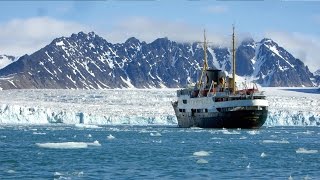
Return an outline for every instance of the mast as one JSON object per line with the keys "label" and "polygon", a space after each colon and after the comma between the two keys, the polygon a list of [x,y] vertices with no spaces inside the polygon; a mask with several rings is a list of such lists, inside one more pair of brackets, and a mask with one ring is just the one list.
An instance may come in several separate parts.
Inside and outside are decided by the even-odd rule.
{"label": "mast", "polygon": [[198,89],[200,89],[202,84],[202,79],[205,72],[208,68],[207,55],[207,44],[205,30],[204,31],[204,43],[203,41],[204,45],[203,44],[204,48],[204,63],[202,71],[201,76],[198,83]]}
{"label": "mast", "polygon": [[232,89],[233,93],[234,95],[235,93],[236,84],[235,86],[236,79],[236,74],[235,76],[236,72],[235,74],[236,69],[236,65],[235,52],[235,32],[234,34],[235,28],[233,24],[233,28],[232,41],[232,52],[233,68],[233,85],[232,83],[233,91]]}

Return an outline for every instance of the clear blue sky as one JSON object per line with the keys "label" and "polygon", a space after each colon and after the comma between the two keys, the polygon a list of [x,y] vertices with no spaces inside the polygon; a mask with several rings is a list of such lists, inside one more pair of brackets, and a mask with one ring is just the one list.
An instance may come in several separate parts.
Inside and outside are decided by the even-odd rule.
{"label": "clear blue sky", "polygon": [[[239,34],[250,34],[258,40],[263,37],[269,36],[300,58],[305,59],[305,62],[313,61],[313,65],[318,65],[314,59],[315,53],[320,51],[320,9],[320,1],[282,1],[276,0],[254,1],[225,1],[203,0],[198,1],[176,0],[156,0],[152,1],[144,0],[122,0],[91,1],[0,1],[0,54],[7,53],[14,53],[16,48],[8,49],[12,46],[5,47],[1,50],[3,44],[9,42],[8,36],[15,36],[17,44],[21,44],[20,50],[15,54],[21,54],[24,48],[22,47],[23,43],[27,54],[34,50],[30,47],[38,48],[50,42],[53,38],[61,36],[69,36],[72,32],[83,31],[94,31],[111,42],[122,42],[130,36],[135,36],[142,40],[151,41],[159,36],[167,36],[174,40],[184,40],[184,36],[194,40],[201,37],[201,32],[205,27],[209,34],[213,33],[211,39],[218,42],[222,41],[218,36],[230,34],[232,24],[235,23]],[[309,44],[306,50],[299,50]],[[19,29],[17,24],[22,24]],[[194,34],[198,35],[191,38]],[[47,35],[43,35],[47,31]]]}

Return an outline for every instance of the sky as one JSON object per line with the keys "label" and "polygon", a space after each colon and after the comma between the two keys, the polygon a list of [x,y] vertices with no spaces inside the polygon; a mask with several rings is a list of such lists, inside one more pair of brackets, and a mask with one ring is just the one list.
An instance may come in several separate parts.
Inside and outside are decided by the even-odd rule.
{"label": "sky", "polygon": [[53,39],[63,36],[67,37],[74,33],[82,31],[87,33],[92,31],[112,43],[122,43],[130,37],[135,37],[142,41],[151,42],[158,38],[165,37],[178,42],[188,42],[201,41],[203,36],[203,30],[206,30],[208,40],[213,44],[225,46],[231,46],[232,25],[235,24],[238,43],[245,38],[251,37],[256,41],[266,38],[272,39],[306,64],[312,72],[320,68],[320,32],[320,1],[312,0],[307,1],[285,0],[230,1],[202,0],[99,0],[95,1],[89,0],[59,1],[21,1],[2,1],[0,3],[0,54],[19,56],[32,53],[50,43]]}

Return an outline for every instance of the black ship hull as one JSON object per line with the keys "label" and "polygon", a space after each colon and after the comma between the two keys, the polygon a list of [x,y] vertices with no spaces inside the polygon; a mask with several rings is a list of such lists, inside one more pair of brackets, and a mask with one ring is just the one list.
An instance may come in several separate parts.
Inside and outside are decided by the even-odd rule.
{"label": "black ship hull", "polygon": [[193,113],[184,113],[176,112],[178,122],[178,126],[184,128],[194,127],[207,128],[232,128],[253,129],[260,128],[265,122],[267,118],[268,110],[238,110],[240,111],[217,112],[197,113],[191,114]]}

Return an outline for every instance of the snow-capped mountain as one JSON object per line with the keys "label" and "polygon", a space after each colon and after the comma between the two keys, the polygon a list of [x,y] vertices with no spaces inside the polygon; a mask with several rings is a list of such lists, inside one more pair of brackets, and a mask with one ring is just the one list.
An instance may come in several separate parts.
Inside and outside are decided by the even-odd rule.
{"label": "snow-capped mountain", "polygon": [[[78,34],[73,34],[69,37],[63,37],[53,40],[50,44],[30,55],[23,56],[17,61],[0,70],[0,85],[1,89],[20,88],[64,88],[85,89],[108,88],[119,88],[134,87],[139,88],[180,87],[184,86],[190,81],[195,82],[203,62],[203,49],[201,44],[197,43],[180,43],[172,41],[166,38],[160,38],[150,43],[142,42],[135,38],[129,38],[125,43],[117,44],[110,43],[101,37],[92,32],[88,33],[79,32]],[[313,85],[310,79],[314,76],[301,61],[295,58],[271,39],[264,39],[259,42],[255,42],[251,39],[241,42],[236,52],[237,66],[236,73],[241,76],[245,76],[255,81],[264,86],[311,86]],[[220,69],[231,72],[230,49],[222,47],[208,46],[208,58],[209,66],[214,66]]]}
{"label": "snow-capped mountain", "polygon": [[13,56],[7,55],[0,55],[0,69],[2,69],[8,65],[12,63],[16,60],[17,60],[17,58]]}
{"label": "snow-capped mountain", "polygon": [[319,86],[320,86],[320,69],[319,69],[313,73],[314,75],[314,83]]}

